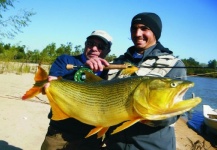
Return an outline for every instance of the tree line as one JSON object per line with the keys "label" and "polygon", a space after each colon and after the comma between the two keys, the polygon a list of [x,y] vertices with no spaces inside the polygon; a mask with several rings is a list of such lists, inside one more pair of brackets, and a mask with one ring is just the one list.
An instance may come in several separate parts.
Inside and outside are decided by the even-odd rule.
{"label": "tree line", "polygon": [[[76,45],[73,47],[72,43],[61,44],[58,48],[55,43],[51,43],[41,50],[29,50],[25,45],[19,46],[21,45],[14,45],[1,43],[3,38],[8,38],[13,39],[18,33],[22,32],[22,28],[26,27],[31,22],[30,18],[36,14],[36,13],[30,10],[22,10],[18,14],[12,15],[6,18],[4,17],[4,13],[10,10],[10,8],[14,8],[13,3],[17,0],[0,0],[0,60],[5,61],[10,61],[28,63],[37,63],[50,64],[59,56],[63,54],[74,55],[78,55],[84,52],[84,48],[80,45]],[[206,64],[198,62],[198,61],[191,57],[187,59],[182,59],[187,69],[187,75],[198,75],[212,77],[217,77],[216,68],[217,62],[215,59],[210,61]],[[106,59],[109,63],[112,60],[117,57],[113,54],[107,56]]]}
{"label": "tree line", "polygon": [[[28,49],[25,45],[20,46],[20,45],[3,44],[5,43],[0,42],[0,59],[3,61],[21,62],[26,63],[37,63],[48,64],[52,64],[55,59],[59,56],[63,54],[72,55],[78,55],[83,53],[84,49],[81,45],[75,45],[73,48],[73,43],[69,42],[65,44],[61,44],[58,48],[55,43],[48,44],[44,49],[40,50],[32,50]],[[187,59],[182,59],[186,67],[188,76],[189,75],[195,75],[211,77],[217,77],[216,66],[217,68],[217,63],[216,59],[208,61],[206,65],[206,63],[201,63],[195,60],[195,59],[191,57]],[[106,57],[106,61],[110,62],[117,57],[115,54],[111,54]]]}
{"label": "tree line", "polygon": [[[73,48],[73,44],[70,42],[69,42],[66,44],[61,44],[58,48],[55,43],[48,44],[44,49],[40,50],[30,50],[24,45],[21,46],[19,45],[3,44],[5,43],[0,42],[0,59],[4,61],[12,61],[30,63],[35,63],[52,64],[57,57],[64,54],[76,56],[81,54],[84,52],[84,48],[80,45],[75,45]],[[113,53],[112,55],[108,55],[106,58],[106,60],[110,62],[111,61],[116,57]]]}

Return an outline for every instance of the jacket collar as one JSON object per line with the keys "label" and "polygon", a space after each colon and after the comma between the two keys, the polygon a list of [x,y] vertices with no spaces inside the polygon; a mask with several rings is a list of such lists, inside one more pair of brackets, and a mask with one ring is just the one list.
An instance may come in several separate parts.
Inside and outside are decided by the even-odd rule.
{"label": "jacket collar", "polygon": [[150,58],[156,58],[158,56],[164,55],[173,54],[173,52],[169,50],[170,49],[164,47],[160,42],[157,42],[157,44],[151,47],[146,50],[145,50],[144,54],[142,58],[134,58],[133,55],[136,51],[136,50],[135,46],[130,47],[124,55],[124,57],[128,60],[126,61],[132,62],[136,65],[138,65],[142,63],[144,61]]}

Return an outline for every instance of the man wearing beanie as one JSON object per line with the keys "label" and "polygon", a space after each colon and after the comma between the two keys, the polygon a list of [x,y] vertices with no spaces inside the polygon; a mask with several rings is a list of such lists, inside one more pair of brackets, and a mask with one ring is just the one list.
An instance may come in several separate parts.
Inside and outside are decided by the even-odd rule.
{"label": "man wearing beanie", "polygon": [[[62,55],[57,58],[52,65],[49,74],[49,81],[54,80],[61,76],[63,79],[72,80],[76,80],[75,75],[79,68],[76,68],[69,70],[66,67],[67,64],[71,64],[75,66],[81,66],[86,65],[90,67],[94,72],[97,75],[106,80],[107,75],[107,71],[102,71],[103,69],[102,65],[107,66],[110,64],[106,61],[104,59],[111,49],[112,41],[112,37],[106,32],[102,30],[96,30],[91,33],[87,38],[85,42],[85,45],[83,54],[76,56],[66,55]],[[53,120],[51,119],[52,115],[52,110],[47,117],[51,120],[50,121],[47,133],[44,142],[42,143],[41,150],[95,150],[99,150],[101,146],[101,139],[97,139],[97,136],[95,135],[88,138],[84,138],[90,130],[94,128],[94,126],[89,125],[82,123],[74,118],[70,118],[58,121]],[[46,87],[50,86],[48,84]],[[97,72],[94,71],[97,70]]]}
{"label": "man wearing beanie", "polygon": [[[114,63],[122,64],[128,62],[140,68],[136,71],[134,75],[141,76],[150,76],[165,77],[182,79],[186,79],[186,70],[182,61],[177,58],[173,56],[173,52],[167,48],[164,47],[159,41],[161,35],[162,27],[162,23],[160,18],[157,14],[148,12],[144,12],[138,14],[134,16],[131,22],[131,26],[130,30],[131,34],[131,38],[134,44],[131,48],[130,46],[125,53],[114,60]],[[173,124],[178,120],[179,116],[175,116],[165,120],[156,121],[142,122],[137,123],[130,127],[124,130],[113,135],[108,134],[106,139],[105,144],[108,150],[176,150],[176,141],[174,129]],[[109,73],[109,79],[119,78],[123,78],[123,76],[119,74],[121,70],[112,71],[112,69]],[[111,127],[108,133],[113,131],[117,127]]]}

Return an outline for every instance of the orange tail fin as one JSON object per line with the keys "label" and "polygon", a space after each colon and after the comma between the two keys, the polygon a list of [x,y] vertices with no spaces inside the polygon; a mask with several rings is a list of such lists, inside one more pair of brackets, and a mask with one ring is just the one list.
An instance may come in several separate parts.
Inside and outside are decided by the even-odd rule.
{"label": "orange tail fin", "polygon": [[29,90],[22,96],[22,100],[24,100],[34,97],[40,93],[42,92],[44,85],[44,84],[48,82],[48,75],[46,71],[45,71],[39,64],[38,69],[36,73],[34,78],[35,82],[34,86]]}

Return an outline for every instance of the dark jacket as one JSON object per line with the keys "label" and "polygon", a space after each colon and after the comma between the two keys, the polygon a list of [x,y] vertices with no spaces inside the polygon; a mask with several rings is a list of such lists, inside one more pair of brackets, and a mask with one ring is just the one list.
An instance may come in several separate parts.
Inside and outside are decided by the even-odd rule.
{"label": "dark jacket", "polygon": [[[170,126],[172,124],[176,122],[179,116],[175,116],[177,117],[172,117],[168,119],[159,121],[152,121],[151,124],[152,126],[140,123],[136,123],[136,124],[120,132],[113,135],[109,135],[117,126],[110,128],[107,137],[106,142],[108,150],[176,150],[176,142],[174,130],[174,127]],[[160,43],[158,43],[146,50],[142,58],[134,58],[133,55],[135,51],[135,47],[130,47],[125,54],[114,60],[114,63],[123,63],[128,62],[137,66],[140,66],[141,63],[148,59],[151,59],[157,56],[167,55],[171,55],[174,53],[168,49],[163,47]],[[165,77],[185,79],[186,77],[186,68],[172,68],[165,76]],[[184,67],[184,63],[180,60],[174,65],[177,67]]]}

